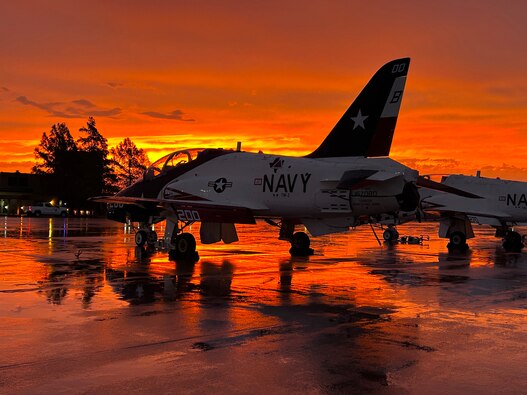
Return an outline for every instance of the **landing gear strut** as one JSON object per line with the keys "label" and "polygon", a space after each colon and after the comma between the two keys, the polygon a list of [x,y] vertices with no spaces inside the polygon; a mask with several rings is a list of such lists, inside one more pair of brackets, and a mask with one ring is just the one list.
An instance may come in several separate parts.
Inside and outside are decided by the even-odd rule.
{"label": "landing gear strut", "polygon": [[506,251],[515,252],[521,252],[521,250],[524,246],[521,235],[517,232],[511,229],[507,230],[507,231],[503,240],[503,246]]}

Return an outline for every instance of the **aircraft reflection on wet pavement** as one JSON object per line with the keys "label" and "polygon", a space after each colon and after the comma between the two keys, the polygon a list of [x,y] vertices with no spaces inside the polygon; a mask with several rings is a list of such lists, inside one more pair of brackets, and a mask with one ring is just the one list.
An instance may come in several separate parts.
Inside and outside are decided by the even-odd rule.
{"label": "aircraft reflection on wet pavement", "polygon": [[[129,229],[116,226],[108,226],[108,222],[84,219],[76,222],[66,219],[40,219],[41,223],[34,227],[35,219],[25,218],[20,221],[19,228],[4,225],[4,238],[33,238],[40,241],[33,244],[36,247],[45,247],[45,254],[37,254],[36,260],[48,267],[48,277],[41,283],[58,284],[45,292],[50,302],[59,303],[68,293],[66,286],[68,277],[86,279],[83,301],[88,303],[105,281],[109,283],[124,299],[134,303],[150,303],[160,298],[155,295],[161,295],[168,300],[173,300],[185,292],[199,290],[206,293],[206,289],[215,289],[211,282],[212,277],[231,275],[226,281],[230,284],[235,266],[225,258],[218,273],[215,273],[215,264],[206,259],[199,265],[203,270],[200,276],[202,284],[192,284],[196,264],[186,261],[174,262],[173,269],[158,266],[165,258],[167,252],[159,252],[146,247],[138,247],[131,245],[121,249],[121,254],[125,253],[124,262],[115,266],[113,254],[93,258],[93,253],[103,253],[112,247],[103,245],[95,249],[93,244],[98,242],[100,236],[125,236],[124,240],[129,242],[132,238]],[[349,244],[339,243],[333,247],[328,244],[329,238],[320,242],[323,253],[328,249],[337,253],[335,258],[314,257],[310,260],[334,260],[334,264],[340,260],[363,260],[373,267],[389,265],[389,270],[394,271],[393,266],[400,264],[400,253],[404,248],[415,249],[412,245],[405,246],[387,243],[380,250],[367,231],[361,231],[363,238],[370,239],[369,243],[362,239],[355,244],[361,247],[351,250]],[[424,248],[429,251],[431,245],[425,244],[423,248],[418,248],[420,259],[425,258],[437,263],[439,269],[470,266],[472,258],[473,249],[466,252],[449,253],[441,251],[423,256],[420,251]],[[210,250],[211,256],[220,255],[239,256],[238,260],[251,262],[253,253],[261,256],[254,244],[247,243],[247,248],[215,248]],[[298,263],[295,270],[303,270],[310,261],[302,259],[287,259],[280,262],[280,282],[281,287],[291,283],[294,262]],[[523,254],[506,253],[498,247],[494,252],[495,256],[484,258],[499,265],[508,266],[522,262]],[[381,252],[381,259],[371,260],[372,251]],[[332,236],[331,243],[337,239],[346,240],[345,236],[336,237]],[[48,238],[48,244],[43,244],[41,240]],[[404,260],[408,259],[410,255],[404,254]],[[264,234],[267,226],[262,223]],[[258,244],[266,245],[265,239]],[[68,257],[63,257],[65,252],[69,252]],[[160,274],[158,270],[167,270]]]}
{"label": "aircraft reflection on wet pavement", "polygon": [[[102,219],[6,218],[0,245],[0,313],[0,348],[0,392],[59,392],[74,386],[78,392],[128,392],[128,382],[151,391],[163,392],[163,388],[191,388],[214,393],[218,386],[231,393],[249,392],[260,385],[270,391],[347,393],[384,390],[423,392],[467,390],[499,390],[505,381],[512,392],[520,392],[527,382],[521,372],[527,360],[525,313],[527,306],[527,253],[508,253],[494,245],[493,232],[482,228],[467,254],[446,254],[435,223],[407,224],[401,230],[408,234],[430,234],[430,240],[422,244],[386,244],[379,246],[367,227],[314,240],[318,254],[308,257],[291,257],[286,251],[268,252],[274,236],[273,228],[263,222],[255,227],[240,227],[241,241],[237,246],[210,246],[202,250],[200,262],[170,261],[167,252],[136,248],[133,238],[122,226]],[[82,375],[95,376],[97,380],[78,379]]]}

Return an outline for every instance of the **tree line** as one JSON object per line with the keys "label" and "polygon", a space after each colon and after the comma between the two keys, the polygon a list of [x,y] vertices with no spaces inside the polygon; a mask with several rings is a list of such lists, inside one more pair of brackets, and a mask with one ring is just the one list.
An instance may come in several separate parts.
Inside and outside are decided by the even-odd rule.
{"label": "tree line", "polygon": [[39,144],[34,150],[36,162],[32,169],[33,174],[45,174],[48,179],[56,198],[65,202],[71,207],[86,207],[86,201],[89,197],[112,194],[136,181],[150,164],[147,156],[143,149],[138,148],[128,137],[110,149],[107,140],[99,131],[96,126],[96,122],[93,117],[89,117],[86,126],[79,129],[80,137],[75,141],[65,123],[57,123],[52,125],[49,133],[44,132]]}

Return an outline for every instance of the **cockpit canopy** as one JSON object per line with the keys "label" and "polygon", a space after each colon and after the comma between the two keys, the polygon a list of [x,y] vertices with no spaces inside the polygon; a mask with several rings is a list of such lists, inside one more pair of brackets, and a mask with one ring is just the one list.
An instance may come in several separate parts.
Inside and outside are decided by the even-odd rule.
{"label": "cockpit canopy", "polygon": [[188,149],[184,150],[176,151],[165,156],[161,158],[156,161],[150,166],[146,170],[144,175],[144,179],[150,179],[166,172],[176,167],[189,163],[197,158],[198,155],[206,149],[202,148],[195,148],[193,149]]}

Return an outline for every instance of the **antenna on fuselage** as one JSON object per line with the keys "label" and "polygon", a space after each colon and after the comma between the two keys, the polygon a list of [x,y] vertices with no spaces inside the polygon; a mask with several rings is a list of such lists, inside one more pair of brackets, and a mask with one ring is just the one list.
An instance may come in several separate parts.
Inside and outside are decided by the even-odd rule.
{"label": "antenna on fuselage", "polygon": [[241,144],[243,144],[239,141],[237,142],[236,151],[239,152],[241,151]]}

